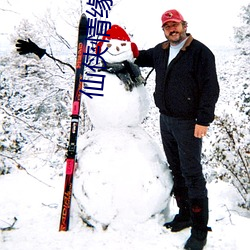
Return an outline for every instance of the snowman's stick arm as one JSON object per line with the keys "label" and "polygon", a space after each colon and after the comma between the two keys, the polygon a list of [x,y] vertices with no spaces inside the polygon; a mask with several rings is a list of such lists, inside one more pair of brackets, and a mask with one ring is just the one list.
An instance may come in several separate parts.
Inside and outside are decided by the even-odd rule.
{"label": "snowman's stick arm", "polygon": [[152,68],[147,75],[145,79],[145,86],[147,81],[147,80],[152,72],[153,72],[154,68]]}
{"label": "snowman's stick arm", "polygon": [[69,67],[75,72],[75,68],[71,65],[72,64],[66,63],[58,59],[51,55],[46,52],[45,55],[46,53],[46,57],[47,56],[55,61],[59,62],[59,63]]}
{"label": "snowman's stick arm", "polygon": [[37,55],[40,59],[45,55],[57,62],[59,62],[59,63],[69,67],[75,72],[75,68],[70,64],[62,61],[47,53],[45,49],[39,47],[33,42],[28,38],[28,41],[25,41],[21,39],[18,39],[16,45],[17,51],[20,55],[24,55],[29,53],[33,53]]}

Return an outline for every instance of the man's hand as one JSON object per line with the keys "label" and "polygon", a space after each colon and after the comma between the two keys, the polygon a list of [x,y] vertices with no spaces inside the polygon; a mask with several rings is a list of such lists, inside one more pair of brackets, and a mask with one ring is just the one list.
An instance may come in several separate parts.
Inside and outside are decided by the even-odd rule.
{"label": "man's hand", "polygon": [[208,130],[208,126],[204,126],[196,124],[195,127],[194,136],[198,138],[202,138],[202,137],[206,136]]}

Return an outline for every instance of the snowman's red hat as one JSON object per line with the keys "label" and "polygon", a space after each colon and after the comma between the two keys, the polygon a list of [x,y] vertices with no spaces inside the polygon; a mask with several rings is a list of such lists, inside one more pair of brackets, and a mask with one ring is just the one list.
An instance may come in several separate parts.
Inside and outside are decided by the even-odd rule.
{"label": "snowman's red hat", "polygon": [[[131,48],[131,49],[133,53],[134,58],[138,57],[139,53],[139,52],[138,48],[136,44],[132,42],[131,41],[130,38],[124,29],[117,25],[112,25],[110,29],[105,33],[110,36],[104,36],[103,35],[102,40],[108,40],[115,39],[123,41],[131,42]],[[98,42],[96,48],[96,53],[100,48],[100,51],[103,44],[103,42]]]}

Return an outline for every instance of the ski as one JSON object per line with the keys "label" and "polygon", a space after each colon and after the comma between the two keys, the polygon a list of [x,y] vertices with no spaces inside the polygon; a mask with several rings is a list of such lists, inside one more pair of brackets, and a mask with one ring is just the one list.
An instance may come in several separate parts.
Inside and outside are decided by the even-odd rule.
{"label": "ski", "polygon": [[67,151],[66,168],[66,173],[65,180],[63,197],[61,215],[59,229],[59,231],[67,231],[69,227],[70,213],[71,200],[72,196],[73,178],[75,167],[77,163],[76,155],[77,143],[78,126],[79,120],[79,116],[81,101],[81,95],[80,91],[82,87],[84,68],[84,53],[86,53],[88,26],[87,18],[85,14],[82,14],[79,23],[78,37],[77,50],[76,67],[75,72],[75,80],[73,100],[71,120],[70,136],[69,143]]}

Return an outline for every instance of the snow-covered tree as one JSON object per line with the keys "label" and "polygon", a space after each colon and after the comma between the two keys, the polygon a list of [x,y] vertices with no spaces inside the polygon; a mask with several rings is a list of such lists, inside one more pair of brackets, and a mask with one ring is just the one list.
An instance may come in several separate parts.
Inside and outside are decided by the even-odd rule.
{"label": "snow-covered tree", "polygon": [[[54,61],[46,58],[40,60],[32,55],[20,56],[14,50],[12,55],[2,58],[0,65],[1,89],[0,87],[1,117],[2,124],[1,129],[0,155],[1,154],[0,173],[9,173],[13,167],[21,164],[27,158],[32,165],[32,158],[40,159],[40,167],[46,162],[52,167],[58,167],[57,159],[58,155],[64,155],[67,142],[67,134],[69,130],[69,110],[71,106],[72,80],[74,75],[73,71],[66,66],[60,65],[60,71]],[[46,43],[35,27],[26,20],[23,20],[17,28],[16,34],[12,35],[17,39],[25,39],[29,38],[40,43]],[[13,50],[16,41],[13,40]],[[32,166],[36,168],[39,166]]]}
{"label": "snow-covered tree", "polygon": [[242,9],[241,17],[242,19],[242,26],[235,28],[235,36],[236,54],[229,58],[219,66],[218,71],[219,80],[221,87],[221,94],[218,106],[217,116],[214,123],[213,130],[214,137],[210,138],[210,142],[212,149],[209,159],[211,164],[217,172],[216,177],[232,183],[237,188],[243,199],[242,206],[250,209],[250,128],[249,124],[250,120],[250,74],[249,70],[250,66],[250,18],[250,4]]}
{"label": "snow-covered tree", "polygon": [[242,9],[240,15],[242,21],[242,25],[239,27],[235,27],[234,30],[234,36],[236,44],[239,49],[243,55],[249,55],[250,53],[250,4],[249,4],[246,6],[242,7]]}

